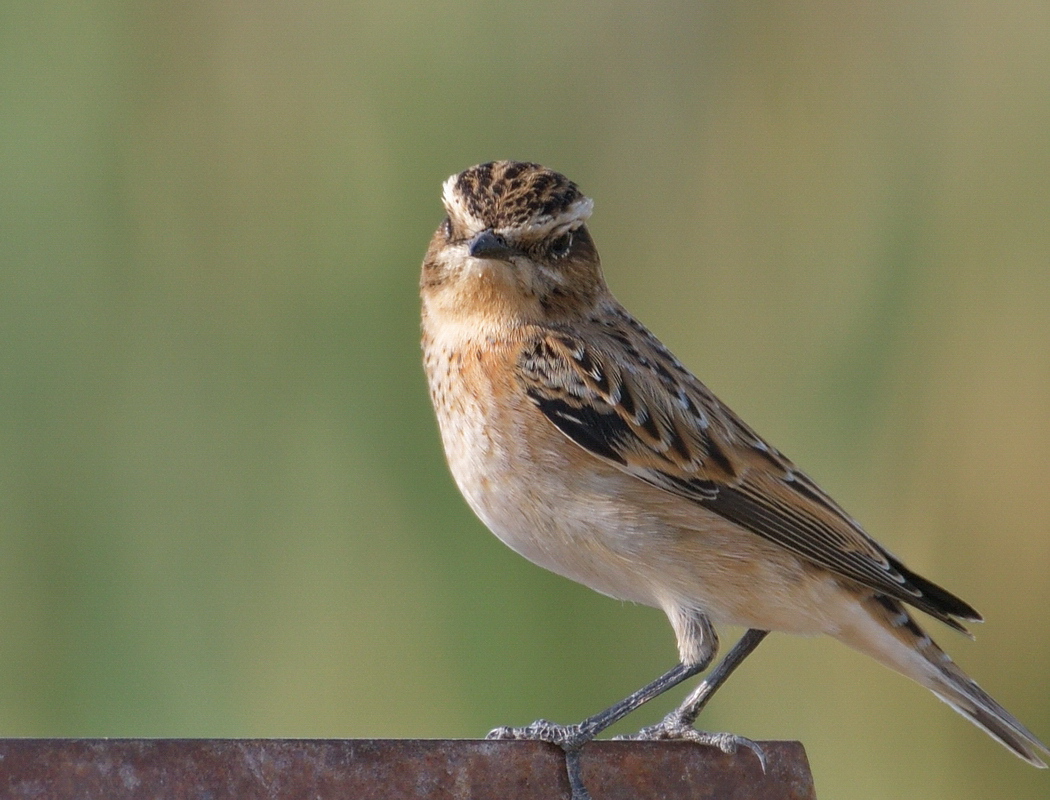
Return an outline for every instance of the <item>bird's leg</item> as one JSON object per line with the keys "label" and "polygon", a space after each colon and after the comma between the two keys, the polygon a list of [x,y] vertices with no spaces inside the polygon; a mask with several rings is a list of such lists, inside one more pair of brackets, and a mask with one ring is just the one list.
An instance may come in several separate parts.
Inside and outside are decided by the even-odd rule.
{"label": "bird's leg", "polygon": [[760,644],[770,631],[751,629],[746,632],[732,649],[691,694],[675,712],[684,723],[692,725],[713,695],[743,661]]}
{"label": "bird's leg", "polygon": [[758,745],[746,738],[726,733],[710,733],[696,730],[693,726],[699,714],[713,695],[743,661],[767,635],[768,631],[749,629],[723,659],[677,709],[668,714],[659,724],[643,728],[639,733],[615,738],[636,740],[682,739],[716,747],[728,753],[734,752],[741,746],[747,747],[755,753],[765,771],[765,757]]}
{"label": "bird's leg", "polygon": [[547,741],[566,748],[577,747],[593,739],[596,735],[645,703],[703,670],[703,664],[689,666],[678,664],[660,677],[608,708],[576,724],[562,725],[541,719],[525,727],[500,727],[490,731],[486,739],[526,739]]}
{"label": "bird's leg", "polygon": [[550,742],[562,748],[566,754],[566,763],[572,794],[572,800],[590,800],[583,783],[580,767],[580,749],[601,732],[650,700],[700,672],[706,667],[705,663],[687,665],[680,663],[658,678],[607,709],[584,720],[578,724],[562,725],[540,719],[525,727],[502,727],[491,730],[486,739],[529,739]]}

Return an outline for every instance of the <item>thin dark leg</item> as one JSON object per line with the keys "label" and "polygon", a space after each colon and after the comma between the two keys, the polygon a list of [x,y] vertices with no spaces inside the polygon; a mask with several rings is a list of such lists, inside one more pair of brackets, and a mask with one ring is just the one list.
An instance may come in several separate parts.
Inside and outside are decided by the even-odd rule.
{"label": "thin dark leg", "polygon": [[[605,710],[575,725],[559,725],[542,719],[522,728],[500,727],[488,733],[488,739],[530,739],[551,742],[565,750],[566,766],[573,800],[591,800],[582,779],[580,756],[582,747],[601,732],[652,699],[702,671],[707,664],[689,665],[679,664],[649,684]],[[636,735],[616,738],[637,739],[658,739],[681,738],[717,747],[729,753],[742,745],[753,750],[765,769],[764,756],[756,744],[744,738],[730,734],[710,734],[695,730],[692,725],[705,705],[732,673],[766,636],[768,631],[750,629],[679,708],[667,715],[661,723],[644,729]]]}
{"label": "thin dark leg", "polygon": [[658,678],[607,709],[574,725],[560,725],[544,720],[539,720],[523,728],[500,727],[488,733],[488,739],[531,739],[557,743],[566,753],[566,767],[572,793],[572,800],[591,800],[583,782],[580,764],[580,752],[583,746],[601,732],[647,702],[703,670],[707,665],[700,663],[692,665],[679,664]]}
{"label": "thin dark leg", "polygon": [[700,672],[704,668],[703,664],[690,665],[678,664],[663,675],[612,706],[575,725],[560,725],[544,720],[540,720],[522,728],[503,727],[495,729],[488,734],[488,739],[535,739],[552,742],[566,749],[577,748],[645,703]]}
{"label": "thin dark leg", "polygon": [[728,753],[735,752],[741,745],[755,752],[764,772],[766,766],[764,754],[759,746],[745,737],[727,733],[711,733],[697,730],[692,726],[700,712],[713,695],[747,656],[755,649],[769,632],[750,628],[727,655],[677,709],[668,714],[660,723],[644,728],[638,733],[615,738],[633,740],[660,740],[671,739],[684,740],[718,748]]}
{"label": "thin dark leg", "polygon": [[743,661],[761,642],[770,632],[756,629],[749,629],[729,652],[704,679],[675,712],[682,722],[691,726],[713,695]]}
{"label": "thin dark leg", "polygon": [[592,800],[590,795],[583,781],[580,761],[581,759],[582,747],[565,750],[565,756],[566,770],[570,786],[571,794],[571,800]]}
{"label": "thin dark leg", "polygon": [[687,666],[680,663],[660,677],[609,708],[579,723],[580,732],[585,737],[583,741],[588,741],[644,704],[697,674],[706,667],[702,664]]}

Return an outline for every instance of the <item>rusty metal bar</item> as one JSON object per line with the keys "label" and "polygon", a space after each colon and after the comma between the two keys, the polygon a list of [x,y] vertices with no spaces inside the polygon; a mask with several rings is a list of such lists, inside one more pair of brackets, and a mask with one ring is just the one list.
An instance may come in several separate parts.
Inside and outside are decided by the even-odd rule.
{"label": "rusty metal bar", "polygon": [[[322,800],[550,800],[570,797],[563,753],[553,745],[526,741],[444,740],[236,740],[0,739],[0,796],[6,800]],[[599,742],[588,743],[582,754],[583,778],[594,800],[677,800],[815,800],[812,778],[803,746],[797,742],[761,742],[768,764],[764,775],[754,755],[746,749],[733,755],[683,742]]]}

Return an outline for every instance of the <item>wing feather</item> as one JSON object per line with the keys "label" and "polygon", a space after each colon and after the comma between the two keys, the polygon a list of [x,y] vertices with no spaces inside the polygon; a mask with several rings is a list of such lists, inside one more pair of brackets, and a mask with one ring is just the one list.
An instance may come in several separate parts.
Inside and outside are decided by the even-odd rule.
{"label": "wing feather", "polygon": [[761,439],[676,360],[656,338],[620,308],[608,322],[595,323],[584,338],[561,330],[544,331],[521,351],[516,375],[528,397],[565,436],[596,456],[654,486],[695,503],[827,570],[909,603],[957,629],[966,631],[955,619],[980,620],[980,615],[964,601],[913,573],[866,534],[858,524],[785,457]]}

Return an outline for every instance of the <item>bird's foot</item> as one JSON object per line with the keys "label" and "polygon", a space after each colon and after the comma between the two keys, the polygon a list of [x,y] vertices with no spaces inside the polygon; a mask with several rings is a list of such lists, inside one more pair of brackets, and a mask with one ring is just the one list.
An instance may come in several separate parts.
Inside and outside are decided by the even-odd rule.
{"label": "bird's foot", "polygon": [[594,734],[585,732],[580,724],[562,725],[541,719],[523,727],[509,727],[505,726],[494,729],[487,734],[486,740],[535,740],[553,743],[565,751],[566,769],[570,786],[572,800],[592,800],[583,782],[580,758],[582,746],[593,738]]}
{"label": "bird's foot", "polygon": [[707,746],[712,746],[727,754],[733,754],[743,747],[752,751],[758,760],[764,773],[767,765],[764,752],[756,742],[741,736],[729,733],[714,733],[697,730],[676,712],[672,712],[657,724],[643,728],[638,733],[617,736],[613,739],[639,741],[678,740],[688,741]]}
{"label": "bird's foot", "polygon": [[503,726],[494,729],[487,734],[486,739],[493,740],[536,740],[552,743],[567,751],[578,750],[593,737],[584,733],[580,725],[576,724],[568,725],[563,725],[540,719],[526,726],[520,727],[513,727]]}

